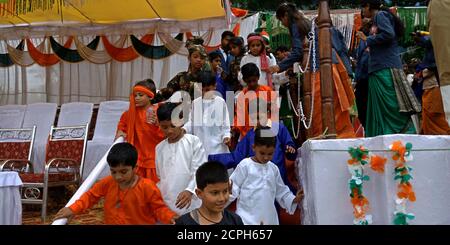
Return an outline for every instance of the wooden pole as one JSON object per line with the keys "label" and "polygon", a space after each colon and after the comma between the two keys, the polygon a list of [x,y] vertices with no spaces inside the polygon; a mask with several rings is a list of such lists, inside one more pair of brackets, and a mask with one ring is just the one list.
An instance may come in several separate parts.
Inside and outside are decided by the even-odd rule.
{"label": "wooden pole", "polygon": [[320,75],[321,85],[322,113],[322,125],[323,130],[328,129],[326,134],[331,136],[329,138],[335,138],[336,133],[334,113],[333,94],[332,65],[332,61],[331,57],[332,53],[331,32],[330,33],[331,21],[328,0],[320,0],[319,5],[318,16],[319,38]]}
{"label": "wooden pole", "polygon": [[[311,71],[310,67],[311,63],[307,66],[307,61],[309,57],[309,43],[307,38],[305,38],[303,49],[304,50],[303,55],[303,59],[302,66],[306,68],[304,68],[306,72],[304,73],[304,77],[302,89],[303,95],[303,108],[304,114],[306,118],[306,124],[309,124],[309,119],[312,118],[311,115],[311,107],[312,99],[313,93],[312,95],[311,80]],[[305,138],[308,139],[312,137],[312,128],[308,129],[304,128],[304,126],[303,126],[305,133]]]}

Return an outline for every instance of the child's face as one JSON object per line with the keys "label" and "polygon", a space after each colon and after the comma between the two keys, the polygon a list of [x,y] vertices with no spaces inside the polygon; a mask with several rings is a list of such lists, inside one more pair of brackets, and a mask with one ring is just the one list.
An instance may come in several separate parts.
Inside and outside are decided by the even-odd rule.
{"label": "child's face", "polygon": [[205,57],[201,56],[199,52],[198,51],[194,51],[189,57],[189,60],[192,67],[193,68],[199,70],[202,68],[205,63]]}
{"label": "child's face", "polygon": [[253,76],[249,77],[244,80],[246,83],[249,90],[256,90],[258,86],[259,76]]}
{"label": "child's face", "polygon": [[198,197],[202,200],[202,206],[206,207],[210,212],[219,213],[223,211],[228,200],[230,195],[229,186],[228,181],[223,183],[208,184],[203,190],[196,189],[196,193]]}
{"label": "child's face", "polygon": [[165,121],[159,121],[159,126],[161,130],[170,142],[171,141],[176,140],[182,133],[182,128],[180,127],[174,126],[171,121],[167,120]]}
{"label": "child's face", "polygon": [[261,54],[262,50],[262,45],[261,41],[255,40],[256,41],[252,41],[249,45],[249,47],[250,53],[254,56],[259,56]]}
{"label": "child's face", "polygon": [[213,71],[216,71],[217,69],[217,67],[221,66],[221,58],[219,57],[214,58],[211,62],[211,64]]}
{"label": "child's face", "polygon": [[134,94],[134,98],[136,107],[144,107],[150,104],[151,104],[151,100],[149,96],[147,94],[140,92],[135,92]]}
{"label": "child's face", "polygon": [[240,55],[240,47],[234,44],[230,44],[230,47],[231,51],[230,51],[233,56],[235,56],[235,57]]}
{"label": "child's face", "polygon": [[122,187],[128,187],[133,182],[135,174],[134,172],[134,168],[130,166],[122,165],[124,164],[119,164],[118,166],[112,167],[110,165],[110,169],[111,175],[118,184]]}
{"label": "child's face", "polygon": [[264,164],[265,164],[272,159],[275,149],[275,147],[273,146],[255,145],[253,145],[253,150],[255,153],[254,159],[259,163]]}
{"label": "child's face", "polygon": [[[209,98],[213,96],[215,94],[212,92],[216,90],[216,84],[212,84],[214,85],[204,86],[202,86],[202,93],[203,97],[205,97]],[[212,93],[207,93],[210,92]]]}

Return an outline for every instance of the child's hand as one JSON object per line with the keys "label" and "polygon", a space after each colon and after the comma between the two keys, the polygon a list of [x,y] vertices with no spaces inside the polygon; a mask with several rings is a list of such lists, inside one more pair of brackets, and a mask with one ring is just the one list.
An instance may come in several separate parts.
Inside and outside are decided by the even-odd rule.
{"label": "child's hand", "polygon": [[72,210],[70,208],[66,207],[65,207],[61,209],[60,209],[56,215],[55,216],[53,220],[54,221],[58,219],[67,218],[68,218],[69,221],[72,218],[73,214]]}
{"label": "child's hand", "polygon": [[177,214],[176,214],[171,218],[170,223],[170,224],[174,225],[175,224],[175,220],[177,220],[180,216]]}
{"label": "child's hand", "polygon": [[231,137],[226,137],[223,139],[223,143],[228,146],[230,146],[231,139],[229,138]]}
{"label": "child's hand", "polygon": [[301,202],[304,196],[304,194],[303,189],[299,189],[296,194],[296,196],[293,201],[293,203],[296,203],[297,204]]}
{"label": "child's hand", "polygon": [[291,146],[287,145],[289,146],[286,146],[286,153],[291,153],[292,154],[296,153],[296,149]]}
{"label": "child's hand", "polygon": [[270,74],[271,73],[277,73],[281,70],[280,69],[278,65],[273,66],[269,67]]}
{"label": "child's hand", "polygon": [[176,207],[180,209],[185,208],[189,208],[190,204],[191,204],[192,194],[190,191],[185,190],[185,191],[180,192],[177,198],[176,203]]}
{"label": "child's hand", "polygon": [[126,139],[127,138],[127,134],[124,132],[120,130],[118,130],[115,138],[116,139],[122,136]]}
{"label": "child's hand", "polygon": [[367,40],[367,36],[363,33],[364,32],[358,31],[356,34],[357,37],[365,41]]}
{"label": "child's hand", "polygon": [[232,193],[233,182],[230,178],[229,180],[229,190],[230,196]]}

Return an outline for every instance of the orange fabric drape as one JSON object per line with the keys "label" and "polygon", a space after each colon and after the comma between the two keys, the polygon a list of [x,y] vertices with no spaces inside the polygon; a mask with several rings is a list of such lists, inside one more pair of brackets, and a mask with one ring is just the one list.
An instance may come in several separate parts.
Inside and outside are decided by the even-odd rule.
{"label": "orange fabric drape", "polygon": [[237,8],[233,8],[232,6],[231,10],[234,16],[239,17],[244,17],[248,14],[248,10]]}
{"label": "orange fabric drape", "polygon": [[[35,62],[42,66],[51,66],[57,64],[60,60],[60,59],[57,55],[52,53],[46,54],[38,50],[30,40],[31,39],[26,39],[28,50],[31,56]],[[71,46],[73,39],[72,35],[66,42],[64,45],[65,48],[69,48]]]}
{"label": "orange fabric drape", "polygon": [[[108,40],[106,36],[101,36],[105,49],[110,56],[115,60],[122,62],[126,62],[131,61],[139,57],[139,54],[134,50],[133,46],[130,46],[126,48],[120,48],[116,47]],[[154,34],[148,34],[144,36],[140,39],[144,43],[148,44],[152,43],[154,38]]]}
{"label": "orange fabric drape", "polygon": [[445,116],[442,100],[442,96],[439,87],[435,87],[428,89],[424,90],[422,97],[423,108],[422,113],[422,123],[421,134],[430,135],[450,135],[450,128]]}

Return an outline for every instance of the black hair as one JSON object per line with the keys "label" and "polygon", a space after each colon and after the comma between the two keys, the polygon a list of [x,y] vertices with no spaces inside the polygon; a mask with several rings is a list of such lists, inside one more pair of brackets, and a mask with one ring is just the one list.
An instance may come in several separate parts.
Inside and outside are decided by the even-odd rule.
{"label": "black hair", "polygon": [[236,36],[232,38],[231,37],[229,44],[232,44],[237,46],[240,47],[240,55],[244,55],[246,53],[246,49],[244,39],[240,36]]}
{"label": "black hair", "polygon": [[398,39],[402,38],[405,32],[405,28],[404,24],[400,18],[396,15],[390,11],[388,7],[382,5],[382,1],[380,0],[361,0],[362,7],[366,7],[367,5],[369,6],[369,10],[374,10],[385,11],[387,12],[393,17],[394,21],[394,29],[396,34],[396,38]]}
{"label": "black hair", "polygon": [[261,77],[260,76],[260,74],[259,69],[255,63],[247,63],[241,67],[241,71],[243,78],[244,81],[249,78],[253,76]]}
{"label": "black hair", "polygon": [[226,31],[224,31],[221,35],[221,40],[222,40],[229,36],[230,37],[235,37],[235,34],[232,32],[228,30]]}
{"label": "black hair", "polygon": [[276,52],[288,52],[289,50],[289,48],[283,45],[278,47],[277,48],[275,51]]}
{"label": "black hair", "polygon": [[[172,115],[172,113],[177,106],[181,104],[182,103],[175,103],[168,102],[161,104],[157,110],[157,117],[159,121],[171,121]],[[182,118],[182,112],[180,112],[180,118]]]}
{"label": "black hair", "polygon": [[258,127],[255,131],[254,145],[256,146],[260,146],[275,147],[276,145],[276,136],[272,131],[270,127],[264,126],[262,127]]}
{"label": "black hair", "polygon": [[217,51],[210,52],[208,55],[208,58],[210,62],[211,62],[215,59],[219,57],[220,58],[221,58],[221,54],[220,51],[217,50]]}
{"label": "black hair", "polygon": [[227,169],[223,164],[217,161],[208,161],[203,164],[197,169],[196,174],[196,180],[197,188],[201,190],[203,190],[206,186],[210,184],[223,183],[227,183],[229,182],[229,178],[228,174]]}
{"label": "black hair", "polygon": [[292,37],[292,31],[290,27],[293,23],[296,23],[299,30],[300,36],[303,37],[307,35],[311,29],[311,21],[305,17],[304,13],[299,11],[294,3],[286,2],[282,2],[279,6],[276,11],[276,18],[280,20],[284,17],[287,12],[288,16],[289,27],[288,28],[291,35]]}
{"label": "black hair", "polygon": [[120,165],[135,167],[137,162],[138,157],[138,153],[136,149],[132,144],[125,142],[121,143],[118,143],[112,146],[107,156],[107,161],[109,166],[112,167],[116,167]]}
{"label": "black hair", "polygon": [[216,83],[216,78],[212,72],[208,71],[201,71],[199,74],[198,81],[202,83],[202,86],[208,86],[215,85]]}

